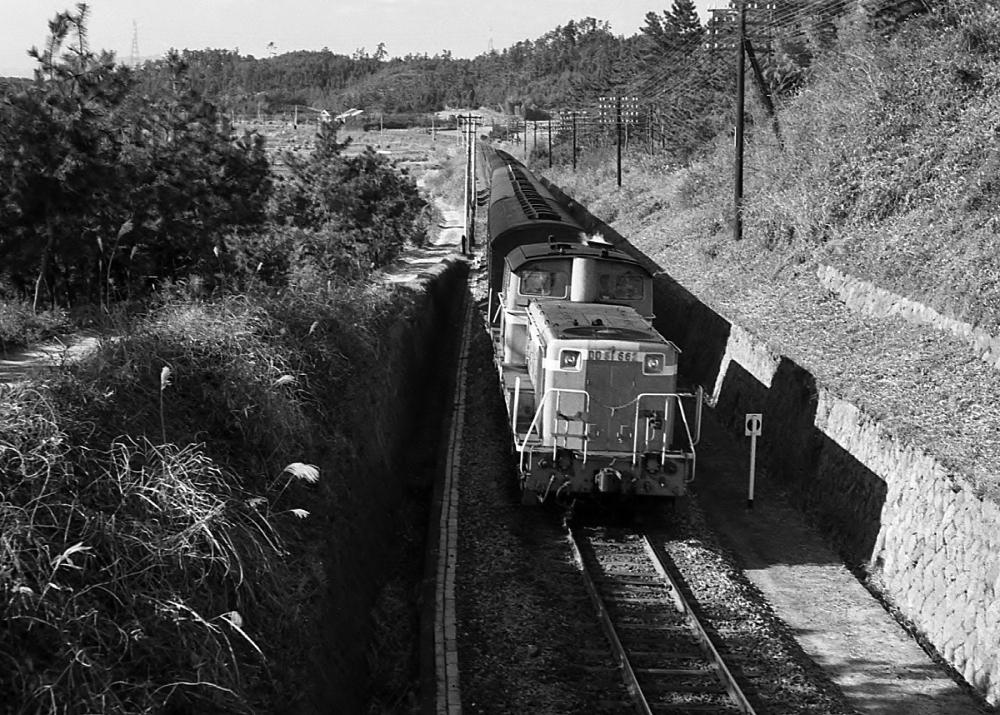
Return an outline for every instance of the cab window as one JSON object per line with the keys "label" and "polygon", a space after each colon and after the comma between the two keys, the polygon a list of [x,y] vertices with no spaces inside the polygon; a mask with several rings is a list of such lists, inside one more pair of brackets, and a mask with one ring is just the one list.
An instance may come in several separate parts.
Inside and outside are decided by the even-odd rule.
{"label": "cab window", "polygon": [[598,299],[603,300],[635,301],[644,298],[644,284],[642,275],[627,274],[600,274],[598,280]]}
{"label": "cab window", "polygon": [[521,273],[521,277],[519,291],[521,295],[530,296],[565,297],[567,281],[564,274],[556,271],[528,270]]}

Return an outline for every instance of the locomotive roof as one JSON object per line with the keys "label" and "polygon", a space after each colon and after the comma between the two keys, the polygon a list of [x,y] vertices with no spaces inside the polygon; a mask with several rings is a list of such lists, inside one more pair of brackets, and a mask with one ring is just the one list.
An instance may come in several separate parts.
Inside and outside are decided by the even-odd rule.
{"label": "locomotive roof", "polygon": [[661,336],[648,322],[631,307],[611,304],[581,303],[564,301],[552,302],[531,301],[527,310],[540,319],[545,331],[552,338],[562,340],[582,339],[589,340],[610,340],[640,342],[651,342],[671,347],[679,352],[675,345]]}
{"label": "locomotive roof", "polygon": [[609,244],[577,243],[550,243],[546,242],[519,246],[509,252],[506,259],[512,271],[516,271],[528,262],[541,259],[559,257],[585,257],[608,260],[618,263],[628,264],[632,267],[639,268],[644,274],[648,275],[648,271],[636,260],[624,252],[613,247]]}

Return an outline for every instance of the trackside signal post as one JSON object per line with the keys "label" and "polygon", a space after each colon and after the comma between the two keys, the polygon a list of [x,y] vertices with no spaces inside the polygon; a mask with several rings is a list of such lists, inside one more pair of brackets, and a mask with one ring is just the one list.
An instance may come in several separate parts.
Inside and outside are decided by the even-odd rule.
{"label": "trackside signal post", "polygon": [[747,509],[753,510],[755,479],[756,445],[757,437],[761,434],[762,426],[762,413],[746,413],[745,435],[751,437],[751,450],[749,480],[749,487],[747,503]]}

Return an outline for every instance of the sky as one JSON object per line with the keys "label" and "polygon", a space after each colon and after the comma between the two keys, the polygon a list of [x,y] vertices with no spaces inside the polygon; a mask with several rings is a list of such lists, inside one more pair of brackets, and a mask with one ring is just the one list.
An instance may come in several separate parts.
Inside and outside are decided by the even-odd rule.
{"label": "sky", "polygon": [[[523,40],[533,40],[560,25],[587,17],[610,22],[613,34],[630,36],[638,32],[648,11],[663,12],[674,0],[90,0],[89,42],[92,50],[113,50],[120,61],[129,62],[135,37],[140,59],[157,59],[171,49],[229,49],[258,58],[298,50],[327,50],[349,56],[362,47],[371,55],[382,42],[390,57],[427,53],[433,55],[449,49],[455,57],[471,58],[488,51],[491,42],[497,51]],[[0,0],[0,76],[31,76],[37,62],[25,54],[33,46],[42,47],[48,33],[48,21],[61,11],[75,9],[75,0]],[[729,6],[728,0],[694,0],[704,22],[709,8]]]}

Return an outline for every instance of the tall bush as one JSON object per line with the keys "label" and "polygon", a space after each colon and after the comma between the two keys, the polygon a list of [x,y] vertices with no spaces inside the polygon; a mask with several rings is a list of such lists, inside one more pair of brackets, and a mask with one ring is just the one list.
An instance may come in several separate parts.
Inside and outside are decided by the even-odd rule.
{"label": "tall bush", "polygon": [[425,234],[427,223],[427,203],[420,195],[416,184],[404,169],[400,170],[385,156],[377,153],[370,146],[360,153],[346,154],[347,144],[338,143],[334,132],[322,132],[317,136],[315,149],[308,158],[285,157],[291,176],[277,188],[272,216],[277,225],[300,231],[300,251],[336,274],[364,275],[393,261],[406,241],[420,242]]}
{"label": "tall bush", "polygon": [[63,304],[148,290],[151,280],[182,277],[188,272],[211,273],[218,265],[214,259],[223,228],[260,225],[270,190],[270,168],[259,137],[236,138],[214,106],[189,88],[184,64],[172,54],[172,80],[156,96],[138,96],[132,70],[117,64],[110,52],[91,52],[87,40],[88,6],[80,4],[75,12],[59,13],[49,25],[49,36],[43,50],[31,50],[39,64],[32,81],[0,93],[0,250],[6,259],[1,269],[10,283],[32,293],[35,310],[43,296]]}

